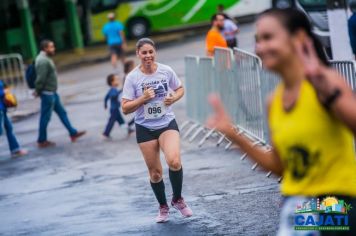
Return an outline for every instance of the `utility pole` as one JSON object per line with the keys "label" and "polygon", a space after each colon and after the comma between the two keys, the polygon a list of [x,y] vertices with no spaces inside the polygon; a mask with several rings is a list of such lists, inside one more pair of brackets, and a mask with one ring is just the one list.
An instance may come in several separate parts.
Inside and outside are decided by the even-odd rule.
{"label": "utility pole", "polygon": [[28,0],[17,0],[17,6],[20,13],[21,21],[21,26],[24,38],[27,43],[26,44],[27,55],[31,58],[33,59],[36,57],[37,53],[37,47],[32,25],[31,12],[29,6]]}
{"label": "utility pole", "polygon": [[79,18],[77,13],[76,6],[77,0],[65,0],[66,9],[68,22],[69,24],[69,30],[71,42],[75,52],[80,53],[84,52],[83,51],[83,39],[82,32],[80,27]]}
{"label": "utility pole", "polygon": [[349,39],[348,32],[348,21],[347,8],[347,4],[346,0],[327,0],[327,13],[329,24],[330,37],[333,60],[353,60],[353,57]]}

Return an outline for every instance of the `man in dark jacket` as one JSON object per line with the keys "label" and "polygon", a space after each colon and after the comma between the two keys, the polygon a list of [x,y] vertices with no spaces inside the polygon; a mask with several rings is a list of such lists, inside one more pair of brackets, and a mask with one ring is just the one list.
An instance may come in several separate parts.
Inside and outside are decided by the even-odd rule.
{"label": "man in dark jacket", "polygon": [[57,114],[61,121],[68,131],[72,142],[74,142],[80,137],[86,133],[85,131],[78,132],[77,130],[73,128],[68,118],[66,111],[61,103],[59,95],[57,94],[58,82],[56,69],[53,61],[51,58],[55,53],[55,46],[53,42],[49,40],[43,40],[40,45],[41,51],[37,57],[35,61],[36,74],[37,76],[35,84],[35,95],[40,96],[41,100],[41,109],[40,122],[38,142],[38,148],[44,148],[56,145],[55,143],[47,140],[47,127],[49,123],[53,109]]}

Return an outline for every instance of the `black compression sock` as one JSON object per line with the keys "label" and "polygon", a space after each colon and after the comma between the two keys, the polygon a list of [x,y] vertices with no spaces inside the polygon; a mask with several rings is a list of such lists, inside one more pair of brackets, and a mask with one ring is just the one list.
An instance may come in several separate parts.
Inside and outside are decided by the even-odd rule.
{"label": "black compression sock", "polygon": [[163,180],[163,178],[161,181],[157,183],[153,183],[150,181],[151,186],[156,197],[160,205],[167,205],[167,202],[165,192],[165,186]]}
{"label": "black compression sock", "polygon": [[181,169],[177,171],[172,171],[174,170],[169,169],[169,176],[171,183],[173,191],[173,201],[175,201],[181,198],[182,187],[183,179],[183,169],[181,166]]}

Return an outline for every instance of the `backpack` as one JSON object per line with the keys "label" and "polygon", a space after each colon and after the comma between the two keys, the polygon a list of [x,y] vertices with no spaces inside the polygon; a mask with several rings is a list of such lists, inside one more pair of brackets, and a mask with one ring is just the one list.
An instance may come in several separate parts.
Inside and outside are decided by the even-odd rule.
{"label": "backpack", "polygon": [[5,89],[4,99],[4,103],[7,108],[10,108],[17,107],[18,103],[16,97],[10,90],[10,89],[6,88],[8,89]]}
{"label": "backpack", "polygon": [[27,84],[30,89],[35,89],[35,83],[37,75],[36,72],[35,65],[33,62],[31,65],[30,64],[26,70],[26,72],[25,76]]}

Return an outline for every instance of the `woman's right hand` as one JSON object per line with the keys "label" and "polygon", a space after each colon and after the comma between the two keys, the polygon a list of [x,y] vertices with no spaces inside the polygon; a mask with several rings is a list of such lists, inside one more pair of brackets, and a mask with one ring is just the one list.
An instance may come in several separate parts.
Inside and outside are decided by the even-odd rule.
{"label": "woman's right hand", "polygon": [[213,109],[213,113],[208,119],[206,123],[207,127],[209,128],[213,128],[222,133],[228,136],[231,132],[235,132],[233,129],[233,125],[230,117],[225,110],[225,109],[218,95],[214,94],[211,94],[208,99],[208,100],[210,104]]}
{"label": "woman's right hand", "polygon": [[150,87],[150,88],[145,87],[144,90],[143,96],[144,102],[146,102],[150,100],[155,97],[155,93],[153,88]]}

